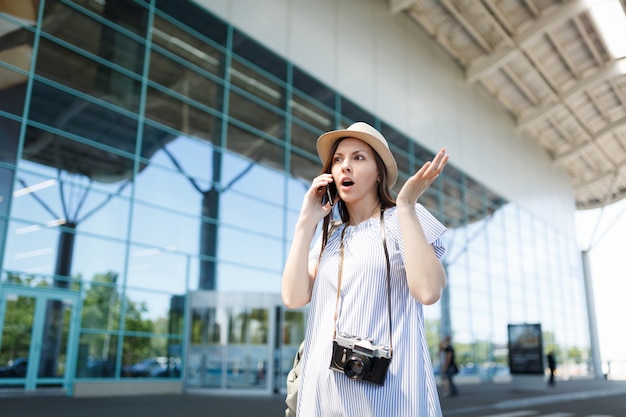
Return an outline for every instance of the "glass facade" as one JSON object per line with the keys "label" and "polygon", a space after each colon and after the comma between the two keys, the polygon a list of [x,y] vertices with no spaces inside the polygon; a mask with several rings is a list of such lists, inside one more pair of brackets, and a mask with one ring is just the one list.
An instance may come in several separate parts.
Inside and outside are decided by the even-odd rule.
{"label": "glass facade", "polygon": [[[0,381],[0,387],[16,384],[30,388],[85,379],[175,378],[192,387],[259,387],[279,390],[303,334],[305,313],[272,308],[280,302],[256,305],[248,298],[208,305],[190,305],[190,294],[216,290],[222,293],[279,294],[282,269],[305,190],[321,168],[314,145],[319,134],[361,120],[376,126],[389,141],[401,171],[397,187],[432,155],[412,139],[233,27],[192,2],[169,0],[41,0],[36,8],[0,1],[0,367],[28,361],[20,372]],[[507,369],[507,323],[541,322],[547,347],[556,347],[562,372],[588,373],[589,341],[581,266],[576,242],[450,165],[420,201],[448,227],[446,265],[450,284],[439,304],[425,309],[433,362],[438,364],[438,336],[451,332],[464,373],[489,378]],[[261,377],[269,370],[278,376],[270,388]],[[37,350],[32,338],[42,338],[44,348]],[[253,358],[241,368],[241,357]],[[17,337],[31,328],[29,337]]]}

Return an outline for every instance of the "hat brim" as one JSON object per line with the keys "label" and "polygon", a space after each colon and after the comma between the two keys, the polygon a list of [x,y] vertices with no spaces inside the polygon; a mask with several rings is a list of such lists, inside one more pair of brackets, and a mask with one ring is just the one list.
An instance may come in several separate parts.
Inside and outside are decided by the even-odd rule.
{"label": "hat brim", "polygon": [[318,155],[323,165],[329,159],[332,146],[338,139],[345,138],[355,138],[361,140],[369,145],[381,158],[386,168],[387,180],[387,184],[390,189],[397,182],[398,171],[395,159],[389,148],[377,138],[369,133],[347,129],[326,132],[318,138],[317,145]]}

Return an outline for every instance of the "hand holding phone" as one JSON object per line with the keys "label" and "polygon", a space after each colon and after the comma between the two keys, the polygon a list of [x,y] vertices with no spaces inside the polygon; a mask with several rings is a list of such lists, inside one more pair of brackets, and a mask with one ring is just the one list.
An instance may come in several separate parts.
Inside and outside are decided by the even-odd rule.
{"label": "hand holding phone", "polygon": [[335,201],[336,189],[334,188],[334,184],[330,184],[326,185],[325,193],[322,198],[322,205],[329,203],[331,207],[333,206]]}

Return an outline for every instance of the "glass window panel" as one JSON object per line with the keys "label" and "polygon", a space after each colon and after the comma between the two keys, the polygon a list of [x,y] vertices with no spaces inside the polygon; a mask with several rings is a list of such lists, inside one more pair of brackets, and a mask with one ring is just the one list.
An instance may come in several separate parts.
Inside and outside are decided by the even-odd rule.
{"label": "glass window panel", "polygon": [[76,378],[114,378],[115,376],[118,336],[110,333],[89,333],[83,332],[80,336],[76,373]]}
{"label": "glass window panel", "polygon": [[147,246],[138,251],[154,250],[166,252],[180,251],[190,253],[198,253],[199,249],[200,227],[198,218],[178,213],[171,212],[137,202],[133,212],[133,218],[131,226],[132,232],[132,240],[136,243],[141,243]]}
{"label": "glass window panel", "polygon": [[128,285],[143,288],[149,288],[157,290],[176,292],[184,292],[186,287],[186,267],[189,261],[187,255],[169,251],[165,249],[132,245],[130,251],[128,270]]}
{"label": "glass window panel", "polygon": [[[233,190],[251,197],[261,199],[270,204],[283,206],[284,202],[284,186],[285,178],[284,173],[258,165],[250,165],[248,161],[242,159],[236,156],[227,155],[223,164],[225,189],[223,196],[225,198],[229,195],[228,190]],[[232,164],[233,159],[238,159],[237,165]]]}
{"label": "glass window panel", "polygon": [[223,326],[221,326],[216,315],[216,307],[208,307],[206,308],[193,308],[191,312],[191,334],[190,336],[192,344],[224,344],[226,341],[222,333]]}
{"label": "glass window panel", "polygon": [[306,314],[302,311],[290,311],[282,310],[281,313],[283,316],[282,325],[282,334],[280,356],[280,368],[278,377],[281,382],[281,387],[286,387],[286,378],[293,365],[293,360],[300,345],[304,338],[306,323]]}
{"label": "glass window panel", "polygon": [[[17,176],[18,181],[16,185],[13,201],[13,213],[19,213],[19,217],[45,224],[49,227],[64,225],[76,224],[79,229],[92,233],[121,238],[125,237],[127,225],[129,205],[127,200],[119,198],[120,190],[128,183],[114,184],[106,184],[87,180],[83,175],[71,175],[66,172],[54,173],[54,177],[46,177],[24,170],[19,170]],[[23,161],[20,165],[32,168],[38,165]],[[52,174],[54,170],[41,166],[41,171]]]}
{"label": "glass window panel", "polygon": [[[284,168],[284,149],[251,131],[243,129],[231,123],[228,127],[228,139],[227,143],[228,149],[246,158],[280,170]],[[261,107],[260,105],[233,93],[231,97],[231,117],[243,122],[255,129],[276,138],[284,138],[284,122],[281,116],[274,112]]]}
{"label": "glass window panel", "polygon": [[[197,92],[193,94],[189,91],[178,92],[186,96],[185,100],[175,96],[173,92],[154,87],[148,87],[146,95],[146,104],[145,114],[148,119],[189,135],[212,137],[219,126],[219,119],[215,116],[210,114],[207,109],[202,108],[201,104],[211,107],[216,107],[215,100],[221,100],[220,93],[216,91],[211,82],[203,80],[203,85],[195,80],[201,77],[197,76],[187,76],[188,80],[184,79],[178,82],[185,84],[172,86],[172,88],[187,89]],[[168,134],[163,137],[155,130],[150,136],[147,131],[143,138],[147,143],[143,144],[145,150],[146,145],[151,145],[153,149],[158,148],[161,144],[173,139],[174,134]],[[150,152],[143,152],[144,156],[150,157]],[[205,92],[201,96],[199,92]]]}
{"label": "glass window panel", "polygon": [[[160,335],[174,334],[178,335],[182,335],[181,314],[184,304],[184,296],[175,294],[161,293],[151,289],[147,291],[126,289],[126,320],[124,324],[126,333],[133,332],[152,333]],[[166,345],[171,353],[172,344],[178,344],[181,342],[175,342],[178,338],[169,339]]]}
{"label": "glass window panel", "polygon": [[[331,130],[330,128],[317,130],[294,122],[291,125],[291,142],[292,146],[309,153],[314,161],[320,166],[317,171],[321,170],[321,163],[319,159],[316,146],[318,137],[326,131]],[[292,163],[292,170],[300,167]]]}
{"label": "glass window panel", "polygon": [[11,221],[9,225],[5,250],[4,263],[4,269],[23,272],[28,275],[46,275],[51,276],[55,271],[57,247],[59,238],[59,233],[57,229],[43,226],[30,222]]}
{"label": "glass window panel", "polygon": [[227,365],[226,386],[229,388],[237,388],[241,389],[252,388],[258,389],[267,386],[268,381],[267,374],[268,363],[270,359],[269,348],[265,346],[236,345],[227,347],[226,367]]}
{"label": "glass window panel", "polygon": [[[9,211],[9,204],[12,198],[13,192],[14,174],[14,170],[0,167],[0,218],[3,218],[1,227],[0,232],[0,236],[5,236],[7,222],[3,219],[8,217]],[[0,244],[0,252],[3,248],[3,244]]]}
{"label": "glass window panel", "polygon": [[287,70],[287,64],[285,60],[255,40],[235,29],[233,32],[233,53],[243,58],[257,67],[272,75],[280,80],[286,80]]}
{"label": "glass window panel", "polygon": [[[90,11],[98,14],[121,28],[113,27],[102,23],[68,5],[54,1],[49,1],[44,10],[45,17],[43,21],[42,30],[66,42],[114,63],[138,74],[142,73],[144,45],[125,33],[121,29],[143,36],[146,32],[147,10],[140,5],[131,1],[122,1],[106,2],[101,9],[92,6]],[[88,8],[90,3],[85,2]]]}
{"label": "glass window panel", "polygon": [[[334,118],[332,112],[327,108],[300,96],[297,92],[292,96],[292,100],[290,104],[292,115],[297,118],[306,123],[306,128],[304,125],[298,129],[310,130],[308,129],[315,130],[314,135],[319,136],[323,132],[332,130],[333,122]],[[300,126],[300,123],[293,123],[292,130],[297,126]]]}
{"label": "glass window panel", "polygon": [[237,264],[257,267],[262,269],[279,270],[283,268],[281,254],[282,243],[280,240],[267,238],[250,233],[225,227],[219,231],[219,240],[220,244],[218,250],[220,260]]}
{"label": "glass window panel", "polygon": [[[289,210],[293,210],[294,212],[299,213],[303,200],[304,196],[310,185],[309,185],[311,180],[304,181],[299,179],[287,178],[287,185],[288,191],[287,202],[287,206]],[[288,222],[289,226],[293,223]]]}
{"label": "glass window panel", "polygon": [[[168,56],[172,55],[177,59],[188,63],[195,67],[196,76],[203,71],[219,76],[225,55],[219,50],[185,29],[170,22],[157,15],[155,16],[152,41],[154,45],[168,52]],[[153,50],[151,58],[151,70],[150,79],[163,85],[168,86],[178,81],[174,78],[169,78],[171,82],[161,82],[165,78],[161,78],[167,74],[173,75],[172,71],[167,69],[167,65],[181,65],[176,63],[165,64],[158,61],[160,59],[164,59],[166,55],[159,52],[157,56]],[[169,60],[173,58],[166,58]]]}
{"label": "glass window panel", "polygon": [[[23,113],[26,90],[26,86],[27,76],[18,70],[28,71],[31,63],[32,55],[32,34],[24,30],[18,30],[12,34],[5,34],[2,38],[3,43],[0,49],[0,110],[20,117]],[[12,24],[4,20],[0,17],[0,22],[7,31]],[[2,124],[8,122],[3,120]]]}
{"label": "glass window panel", "polygon": [[147,378],[154,378],[168,376],[169,372],[174,371],[180,364],[180,358],[172,357],[167,357],[167,338],[158,336],[148,337],[131,336],[125,335],[123,345],[123,371],[122,376],[126,377]]}
{"label": "glass window panel", "polygon": [[[204,36],[216,43],[222,45],[226,45],[228,26],[220,19],[208,14],[205,8],[192,2],[186,2],[182,3],[169,0],[157,0],[155,3],[157,8],[163,11],[170,17],[184,23],[176,23],[183,30],[188,31],[194,35],[199,37],[197,34]],[[162,21],[156,17],[155,25],[161,28]],[[173,28],[166,27],[169,31]]]}
{"label": "glass window panel", "polygon": [[[227,292],[230,291],[238,291],[268,293],[279,293],[281,287],[282,265],[273,269],[277,272],[268,272],[258,269],[258,267],[233,265],[225,262],[218,263],[218,279],[217,288],[221,291]],[[280,258],[281,250],[272,255],[277,259]],[[273,250],[278,250],[278,245]]]}
{"label": "glass window panel", "polygon": [[31,334],[34,322],[34,317],[36,301],[35,297],[21,296],[12,294],[8,294],[7,298],[3,298],[4,304],[4,312],[0,342],[0,366],[9,366],[11,370],[9,371],[12,377],[23,378],[26,376],[31,340]]}
{"label": "glass window panel", "polygon": [[[261,101],[279,109],[284,108],[284,102],[285,94],[284,87],[273,80],[255,71],[251,68],[234,58],[230,71],[230,78],[232,85],[237,87],[257,98]],[[235,109],[231,105],[231,111]]]}
{"label": "glass window panel", "polygon": [[43,321],[44,326],[43,331],[43,342],[38,349],[40,356],[40,364],[38,372],[38,377],[43,378],[63,378],[67,364],[67,356],[69,332],[71,321],[71,317],[74,301],[71,299],[49,299],[44,303],[45,315]]}
{"label": "glass window panel", "polygon": [[[82,232],[119,239],[125,239],[127,234],[130,208],[130,202],[125,198],[120,198],[114,193],[109,193],[93,192],[88,188],[84,190],[85,194],[85,198],[83,206],[78,214],[78,229]],[[73,187],[76,192],[80,191],[78,187]]]}
{"label": "glass window panel", "polygon": [[407,177],[413,175],[417,169],[411,161],[409,157],[413,144],[411,140],[387,124],[382,122],[381,127],[381,132],[388,142],[396,160],[398,167],[399,175],[402,177]]}
{"label": "glass window panel", "polygon": [[60,197],[61,192],[60,183],[56,177],[46,177],[22,170],[18,170],[16,174],[16,181],[12,201],[12,216],[14,217],[32,221],[35,223],[41,223],[56,222],[54,225],[61,223],[65,218],[63,207]]}
{"label": "glass window panel", "polygon": [[[222,209],[220,214],[222,223],[246,229],[251,232],[256,232],[279,237],[283,235],[283,219],[284,213],[282,205],[271,204],[252,198],[231,192],[223,195],[220,202]],[[282,184],[265,183],[262,187],[269,188],[273,188],[278,196],[277,200],[282,200],[283,190]]]}
{"label": "glass window panel", "polygon": [[358,121],[362,121],[367,123],[372,126],[376,127],[375,119],[373,115],[354,102],[345,97],[341,97],[341,108],[342,118],[345,122],[346,127],[354,122]]}
{"label": "glass window panel", "polygon": [[301,311],[288,311],[282,310],[283,318],[282,341],[283,345],[290,345],[298,347],[304,339],[306,322],[305,324],[305,314]]}
{"label": "glass window panel", "polygon": [[[104,107],[79,99],[78,109],[68,109],[67,106],[72,104],[63,101],[70,97],[57,90],[44,93],[54,95],[54,99],[50,98],[43,100],[33,97],[31,104],[31,118],[35,121],[82,137],[80,142],[70,138],[43,130],[32,128],[27,129],[23,158],[73,174],[83,175],[94,181],[111,182],[121,181],[130,177],[134,165],[132,160],[121,155],[132,155],[135,150],[137,122],[133,119]],[[35,88],[33,95],[37,95],[40,89]],[[57,123],[60,118],[64,123]],[[68,115],[61,115],[67,111]]]}
{"label": "glass window panel", "polygon": [[[307,95],[327,108],[329,113],[335,108],[335,101],[336,93],[331,89],[299,68],[294,66],[293,71],[293,84],[294,88]],[[327,130],[332,130],[332,125],[327,128]]]}
{"label": "glass window panel", "polygon": [[[129,111],[137,112],[139,108],[139,99],[141,91],[141,82],[138,75],[134,77],[123,73],[85,57],[42,38],[38,56],[36,72],[40,75],[75,90],[92,95],[101,100]],[[55,97],[55,88],[36,81],[34,85],[32,98],[33,104],[32,110],[37,110],[32,116],[47,112],[53,116],[53,120],[65,122],[71,116],[74,121],[85,121],[81,115],[98,116],[97,111],[101,112],[100,117],[105,118],[113,118],[114,114],[94,104],[90,104],[82,99],[76,98],[57,92],[60,97]],[[43,107],[50,106],[52,101],[58,108],[39,109]],[[62,57],[64,65],[58,65],[58,61]],[[100,128],[106,131],[107,126],[103,124]]]}
{"label": "glass window panel", "polygon": [[211,346],[193,345],[189,347],[189,352],[187,358],[187,369],[185,383],[189,386],[198,386],[210,388],[214,388],[221,387],[223,378],[226,373],[225,364],[225,346]]}
{"label": "glass window panel", "polygon": [[102,239],[85,234],[78,233],[75,240],[71,260],[71,276],[75,279],[80,279],[84,281],[99,281],[106,277],[113,277],[116,281],[118,276],[124,269],[125,257],[127,247],[125,241],[117,241]]}
{"label": "glass window panel", "polygon": [[186,177],[184,174],[156,164],[164,159],[164,155],[160,152],[155,158],[155,163],[144,170],[136,179],[136,190],[135,195],[137,199],[142,202],[141,206],[151,206],[151,210],[160,211],[166,211],[165,207],[176,211],[178,215],[186,214],[198,217],[202,209],[202,192],[211,188],[207,180]]}
{"label": "glass window panel", "polygon": [[233,308],[226,311],[229,316],[229,329],[228,342],[231,344],[266,344],[268,340],[268,318],[269,313],[267,309],[259,308]]}
{"label": "glass window panel", "polygon": [[267,384],[267,371],[269,351],[268,346],[268,321],[269,313],[267,309],[261,308],[228,308],[227,312],[229,319],[229,330],[228,334],[229,346],[227,350],[227,386],[245,388],[263,386]]}
{"label": "glass window panel", "polygon": [[[291,153],[291,173],[295,178],[303,180],[307,190],[314,178],[318,176],[322,170],[322,166],[318,159],[317,161],[311,161],[311,159],[302,157],[295,153]],[[303,202],[300,200],[300,204]]]}
{"label": "glass window panel", "polygon": [[122,300],[117,283],[118,275],[107,274],[97,277],[86,287],[83,300],[81,326],[84,329],[118,330],[119,328],[121,305]]}

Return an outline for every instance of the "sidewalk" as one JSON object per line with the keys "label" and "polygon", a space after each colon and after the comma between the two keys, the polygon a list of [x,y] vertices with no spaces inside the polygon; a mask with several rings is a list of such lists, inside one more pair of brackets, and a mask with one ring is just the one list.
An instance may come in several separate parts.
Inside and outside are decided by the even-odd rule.
{"label": "sidewalk", "polygon": [[554,387],[541,386],[536,390],[523,390],[517,389],[510,383],[486,383],[459,385],[459,397],[440,398],[445,417],[458,415],[462,416],[464,412],[482,410],[480,409],[504,410],[516,407],[524,407],[539,404],[544,404],[615,395],[626,394],[626,381],[614,381],[590,379],[583,379],[579,380],[558,381]]}
{"label": "sidewalk", "polygon": [[[182,395],[127,396],[119,397],[87,398],[70,398],[62,396],[22,395],[18,397],[0,397],[0,416],[5,417],[195,417],[283,417],[285,408],[283,396],[264,397],[186,394]],[[626,394],[626,381],[582,380],[578,381],[559,381],[555,387],[531,391],[514,390],[510,383],[492,383],[459,385],[460,396],[441,399],[444,416],[461,416],[469,411],[484,410],[503,410],[514,407],[523,407],[528,405],[621,394]]]}

